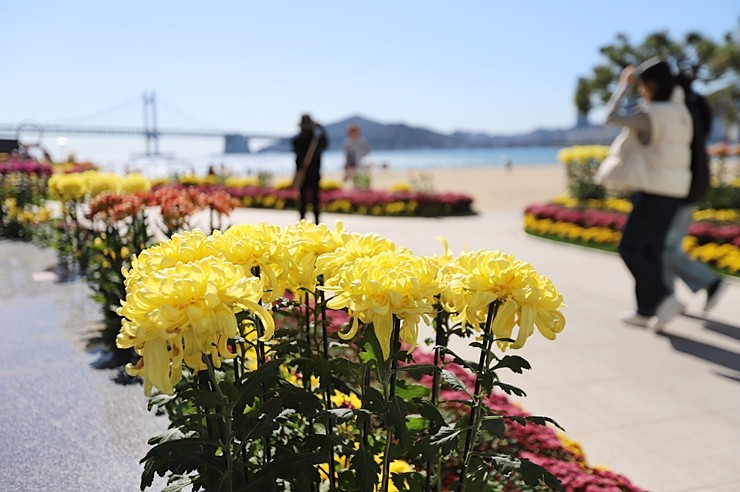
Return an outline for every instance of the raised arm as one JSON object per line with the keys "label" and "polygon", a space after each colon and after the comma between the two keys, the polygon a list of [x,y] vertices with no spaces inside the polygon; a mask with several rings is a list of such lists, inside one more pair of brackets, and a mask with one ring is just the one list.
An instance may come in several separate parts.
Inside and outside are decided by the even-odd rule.
{"label": "raised arm", "polygon": [[628,66],[622,72],[617,87],[606,105],[606,124],[613,126],[626,126],[635,131],[641,143],[646,144],[650,143],[651,133],[650,119],[646,113],[639,111],[626,113],[622,110],[627,91],[634,83],[636,79],[634,72],[634,67]]}

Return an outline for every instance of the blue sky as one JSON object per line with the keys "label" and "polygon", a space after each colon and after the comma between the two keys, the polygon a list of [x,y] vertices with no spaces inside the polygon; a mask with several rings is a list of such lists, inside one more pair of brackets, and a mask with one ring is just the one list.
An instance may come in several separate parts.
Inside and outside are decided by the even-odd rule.
{"label": "blue sky", "polygon": [[625,32],[635,43],[651,32],[666,29],[677,38],[694,29],[716,40],[736,26],[740,17],[738,1],[677,2],[664,0],[607,2],[587,1],[376,1],[370,2],[306,1],[147,1],[108,2],[56,1],[3,2],[3,42],[0,46],[4,72],[0,102],[0,124],[23,121],[142,125],[141,93],[152,90],[158,94],[161,126],[199,127],[285,134],[294,133],[300,113],[308,111],[328,123],[356,113],[384,122],[405,122],[445,132],[456,130],[516,133],[542,127],[565,127],[575,123],[573,93],[578,76],[587,75],[600,58],[599,47],[613,41],[617,32]]}

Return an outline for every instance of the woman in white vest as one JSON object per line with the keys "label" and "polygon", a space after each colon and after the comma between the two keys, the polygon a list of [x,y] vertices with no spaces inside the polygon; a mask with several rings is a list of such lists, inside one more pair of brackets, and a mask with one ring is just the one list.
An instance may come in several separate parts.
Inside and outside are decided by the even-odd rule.
{"label": "woman in white vest", "polygon": [[[598,178],[605,184],[629,190],[632,195],[633,208],[624,227],[618,251],[634,278],[637,309],[622,318],[624,322],[660,331],[669,320],[684,310],[684,306],[671,293],[664,281],[662,258],[667,231],[676,212],[688,194],[691,180],[690,163],[691,156],[690,149],[693,133],[692,119],[684,103],[684,91],[677,84],[668,64],[659,58],[653,58],[636,67],[628,66],[622,72],[618,85],[607,106],[607,124],[623,126],[623,130],[610,149],[610,155],[601,166]],[[627,90],[635,83],[639,84],[637,89],[645,102],[634,111],[625,113],[621,111]]]}

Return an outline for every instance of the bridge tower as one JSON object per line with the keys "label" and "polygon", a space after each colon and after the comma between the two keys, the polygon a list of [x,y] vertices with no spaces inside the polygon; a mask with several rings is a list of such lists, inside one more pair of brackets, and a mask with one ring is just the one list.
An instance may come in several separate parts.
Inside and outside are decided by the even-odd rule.
{"label": "bridge tower", "polygon": [[144,92],[143,97],[144,134],[145,132],[146,146],[145,155],[160,155],[159,144],[159,135],[157,119],[156,94],[153,90],[149,93]]}

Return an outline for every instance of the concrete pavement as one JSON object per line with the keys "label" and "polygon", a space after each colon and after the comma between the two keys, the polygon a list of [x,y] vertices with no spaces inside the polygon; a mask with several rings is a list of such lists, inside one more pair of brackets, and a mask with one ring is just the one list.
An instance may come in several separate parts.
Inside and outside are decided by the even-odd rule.
{"label": "concrete pavement", "polygon": [[[584,448],[589,464],[605,466],[625,475],[639,487],[658,492],[727,492],[740,490],[740,357],[740,283],[734,280],[712,315],[702,315],[703,298],[681,289],[678,295],[689,302],[689,313],[672,321],[662,336],[621,324],[619,314],[633,307],[632,279],[616,255],[541,240],[523,234],[520,210],[488,212],[475,217],[435,218],[388,218],[325,214],[322,218],[329,225],[341,219],[349,231],[378,233],[422,255],[440,254],[443,246],[434,237],[445,236],[454,254],[468,249],[499,249],[531,262],[539,272],[551,278],[565,299],[567,327],[554,343],[535,335],[520,352],[534,367],[528,374],[505,376],[505,380],[524,389],[529,395],[520,402],[530,413],[555,418]],[[1,429],[0,464],[8,490],[47,490],[50,477],[57,477],[57,490],[138,490],[139,460],[147,451],[146,439],[166,427],[166,420],[147,413],[141,386],[121,386],[111,383],[112,372],[89,368],[96,355],[85,351],[85,336],[97,321],[97,308],[81,283],[59,284],[44,280],[43,269],[54,264],[54,252],[40,250],[31,245],[0,241],[0,353]],[[288,224],[296,221],[296,211],[237,209],[230,222]]]}
{"label": "concrete pavement", "polygon": [[75,491],[84,492],[115,491],[128,492],[138,490],[142,467],[138,463],[148,450],[147,440],[167,428],[168,420],[147,412],[142,386],[138,384],[123,386],[111,381],[119,372],[112,370],[98,370],[90,367],[101,355],[86,343],[94,334],[100,318],[98,308],[83,282],[57,283],[45,268],[55,266],[55,252],[48,249],[42,250],[32,245],[2,240],[0,244],[0,411],[0,491]]}

